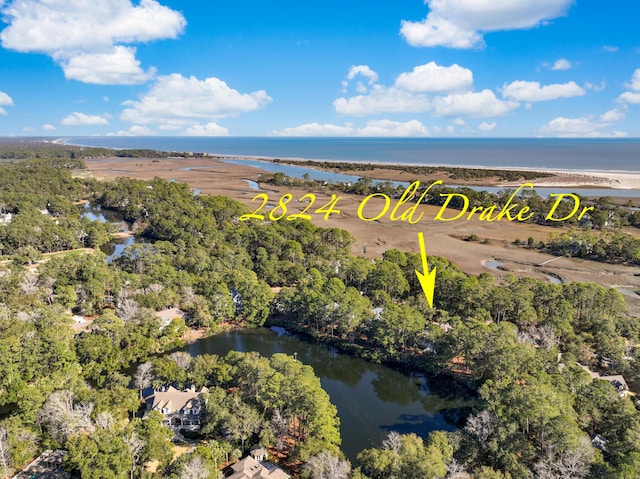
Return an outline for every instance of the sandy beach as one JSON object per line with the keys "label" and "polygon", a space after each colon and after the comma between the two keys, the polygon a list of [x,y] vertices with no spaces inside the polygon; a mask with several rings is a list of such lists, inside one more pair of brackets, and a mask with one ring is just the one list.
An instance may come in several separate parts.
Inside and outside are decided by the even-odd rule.
{"label": "sandy beach", "polygon": [[[602,171],[582,171],[578,172],[567,170],[544,170],[555,175],[547,178],[542,178],[535,181],[536,187],[561,187],[584,186],[592,186],[619,189],[640,189],[640,173],[635,174],[626,172]],[[509,186],[509,183],[505,183],[504,186]]]}
{"label": "sandy beach", "polygon": [[[565,257],[549,263],[554,257],[547,254],[513,245],[516,238],[525,241],[531,236],[535,241],[546,240],[550,233],[566,231],[561,227],[549,227],[524,223],[465,221],[439,222],[430,221],[437,214],[438,207],[423,205],[419,207],[425,219],[414,225],[401,221],[390,221],[388,215],[376,222],[364,222],[357,217],[358,206],[363,198],[355,195],[340,194],[340,214],[331,216],[328,222],[318,215],[313,215],[313,221],[319,226],[343,228],[350,232],[356,240],[351,251],[355,255],[378,259],[385,250],[394,248],[418,253],[418,232],[424,232],[428,254],[445,257],[470,274],[488,272],[499,278],[511,273],[549,281],[592,281],[608,287],[618,287],[634,314],[640,314],[640,278],[637,267],[608,264]],[[261,171],[253,167],[225,163],[214,158],[156,159],[107,158],[87,161],[87,173],[99,179],[110,180],[124,176],[142,179],[157,177],[188,183],[191,188],[200,190],[201,194],[214,194],[228,196],[255,208],[252,199],[257,193],[246,180],[258,181]],[[640,188],[640,178],[632,174],[595,172],[555,172],[556,176],[535,181],[536,186],[577,186],[588,185],[601,187]],[[310,191],[279,188],[268,185],[269,204],[276,205],[279,197],[286,192],[299,198]],[[375,178],[405,181],[401,171],[375,170]],[[315,192],[318,204],[329,200],[331,195],[319,190]],[[627,232],[640,236],[640,231],[634,229]],[[634,198],[635,205],[640,207],[640,199]],[[417,178],[424,182],[434,178]],[[475,241],[468,240],[471,235],[475,235]],[[495,185],[489,178],[485,183]]]}

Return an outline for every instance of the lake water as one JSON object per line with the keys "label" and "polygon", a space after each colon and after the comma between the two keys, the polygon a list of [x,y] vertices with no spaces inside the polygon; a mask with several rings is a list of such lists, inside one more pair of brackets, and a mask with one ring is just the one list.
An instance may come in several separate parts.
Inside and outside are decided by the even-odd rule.
{"label": "lake water", "polygon": [[390,431],[405,433],[413,432],[425,437],[432,430],[455,430],[468,412],[469,403],[459,399],[448,398],[444,390],[446,383],[432,384],[422,375],[404,373],[386,366],[372,363],[339,352],[334,348],[318,343],[303,340],[296,336],[288,334],[281,328],[259,328],[225,333],[200,340],[185,349],[192,355],[207,354],[225,355],[229,351],[256,351],[267,358],[275,353],[297,354],[297,359],[311,366],[320,378],[323,389],[330,395],[332,404],[336,405],[341,422],[342,449],[351,461],[355,461],[357,453],[366,448],[378,446]]}
{"label": "lake water", "polygon": [[[222,356],[231,351],[256,351],[265,356],[270,356],[276,353],[297,354],[297,359],[313,367],[316,375],[320,377],[322,387],[330,395],[332,404],[336,405],[341,422],[342,449],[351,461],[355,461],[358,452],[366,448],[377,446],[391,430],[406,433],[413,432],[426,437],[431,430],[454,430],[466,416],[470,403],[459,399],[450,398],[446,388],[452,384],[441,380],[440,384],[430,384],[424,375],[402,372],[383,365],[375,364],[341,353],[336,349],[322,344],[304,340],[294,335],[288,334],[281,328],[259,328],[225,333],[200,340],[184,348],[192,355],[205,354],[216,354]],[[123,222],[117,213],[86,204],[82,215],[90,219],[109,223],[121,228]],[[114,240],[103,247],[109,262],[120,256],[126,247],[140,240],[133,236],[128,238]]]}
{"label": "lake water", "polygon": [[[116,212],[107,210],[103,210],[98,206],[93,206],[89,203],[85,203],[84,208],[80,216],[85,217],[92,221],[99,221],[105,223],[109,223],[115,227],[116,231],[130,233],[131,225],[122,220],[122,217]],[[126,248],[138,242],[144,242],[144,240],[138,239],[134,236],[130,236],[122,238],[115,238],[100,247],[101,251],[107,255],[107,262],[109,263],[121,256]]]}

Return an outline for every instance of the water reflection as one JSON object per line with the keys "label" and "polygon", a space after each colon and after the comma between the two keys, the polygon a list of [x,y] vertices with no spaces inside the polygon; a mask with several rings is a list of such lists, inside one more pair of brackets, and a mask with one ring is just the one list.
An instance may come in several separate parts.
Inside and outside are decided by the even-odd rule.
{"label": "water reflection", "polygon": [[332,403],[336,405],[341,422],[343,449],[349,459],[354,460],[358,452],[365,448],[377,446],[390,430],[397,430],[401,432],[413,432],[423,436],[436,429],[451,430],[458,428],[460,417],[467,415],[464,409],[453,415],[450,410],[458,411],[470,404],[446,394],[435,394],[425,378],[419,375],[409,375],[383,365],[375,364],[341,353],[332,347],[304,340],[296,336],[287,334],[280,328],[275,331],[261,328],[253,330],[243,330],[221,334],[197,342],[185,348],[193,355],[204,354],[224,355],[231,350],[244,351],[256,351],[265,356],[270,356],[276,353],[295,354],[300,361],[313,367],[316,375],[320,377],[322,387],[330,395]]}
{"label": "water reflection", "polygon": [[116,231],[128,234],[131,236],[120,237],[116,237],[109,242],[101,246],[100,250],[107,255],[107,262],[110,263],[122,255],[125,249],[137,242],[142,243],[147,242],[143,239],[139,239],[132,235],[131,229],[132,225],[124,221],[119,213],[113,211],[101,209],[99,205],[92,205],[86,202],[80,216],[82,218],[87,218],[92,221],[99,221],[103,223],[108,223],[112,225]]}

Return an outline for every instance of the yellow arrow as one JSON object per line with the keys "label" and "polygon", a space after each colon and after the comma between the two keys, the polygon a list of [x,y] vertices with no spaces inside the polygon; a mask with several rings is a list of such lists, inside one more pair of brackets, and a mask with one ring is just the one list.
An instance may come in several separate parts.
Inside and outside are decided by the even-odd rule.
{"label": "yellow arrow", "polygon": [[430,272],[428,268],[427,257],[423,233],[419,231],[418,235],[423,269],[425,273],[415,270],[427,300],[430,307],[433,308],[433,301],[435,285],[436,270],[435,266]]}

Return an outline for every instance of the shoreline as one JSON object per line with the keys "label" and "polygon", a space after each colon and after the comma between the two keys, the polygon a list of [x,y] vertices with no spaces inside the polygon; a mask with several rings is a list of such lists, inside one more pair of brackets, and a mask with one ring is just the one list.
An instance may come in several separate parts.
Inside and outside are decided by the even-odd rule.
{"label": "shoreline", "polygon": [[[374,178],[383,180],[400,181],[405,180],[401,176],[402,170],[383,168],[388,166],[414,168],[418,167],[510,171],[521,171],[554,175],[552,177],[542,178],[536,182],[535,187],[551,187],[588,188],[595,187],[628,190],[640,189],[640,170],[600,170],[596,169],[582,170],[571,169],[527,166],[522,167],[510,166],[475,165],[457,165],[442,163],[388,162],[377,160],[350,160],[326,159],[306,157],[292,157],[261,155],[246,155],[188,151],[167,151],[171,153],[179,153],[202,154],[204,159],[212,159],[224,162],[224,160],[239,160],[260,161],[277,164],[312,162],[321,162],[339,164],[360,164],[375,165],[377,169],[396,172],[397,176],[393,178]],[[469,182],[478,186],[517,187],[521,183],[513,182],[496,182],[485,178]],[[67,138],[59,138],[51,142],[59,144],[89,148],[96,148],[92,146],[67,142]],[[342,173],[363,176],[362,172],[375,170],[346,170]],[[137,148],[123,148],[103,147],[114,151],[127,150]],[[315,169],[327,171],[319,166]]]}

